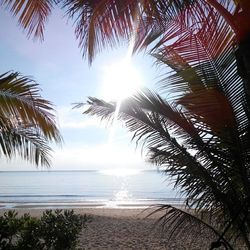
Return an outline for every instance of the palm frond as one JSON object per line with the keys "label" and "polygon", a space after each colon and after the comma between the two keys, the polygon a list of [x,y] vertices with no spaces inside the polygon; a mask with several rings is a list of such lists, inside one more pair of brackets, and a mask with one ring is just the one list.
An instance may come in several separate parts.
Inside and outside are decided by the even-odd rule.
{"label": "palm frond", "polygon": [[138,5],[139,1],[85,1],[77,0],[73,1],[69,0],[65,0],[63,8],[67,8],[67,14],[76,22],[76,26],[75,33],[79,41],[79,45],[83,50],[83,54],[86,55],[88,54],[89,61],[91,62],[95,55],[97,53],[107,44],[113,46],[117,45],[118,38],[124,38],[128,39],[133,29],[133,20],[134,16],[138,11],[139,6]]}
{"label": "palm frond", "polygon": [[51,158],[51,153],[52,149],[48,144],[48,140],[41,134],[39,130],[33,127],[21,126],[23,125],[15,126],[11,126],[9,121],[9,126],[6,126],[6,118],[5,121],[1,121],[0,125],[2,129],[0,133],[0,150],[1,154],[10,159],[15,156],[19,156],[25,160],[38,165],[49,167],[51,163],[50,156]]}
{"label": "palm frond", "polygon": [[[219,229],[216,229],[206,222],[205,216],[210,218],[206,220],[209,220],[211,224],[212,215],[208,213],[206,215],[202,215],[201,219],[201,215],[196,213],[193,209],[184,210],[168,205],[159,205],[153,207],[157,208],[146,217],[149,217],[155,214],[159,213],[161,214],[160,218],[156,221],[155,225],[158,226],[160,225],[165,233],[164,236],[169,241],[176,239],[188,242],[188,238],[197,243],[198,241],[203,242],[202,247],[205,249],[209,249],[211,242],[215,241],[221,236],[220,228],[217,227],[221,224],[216,223],[216,227]],[[226,245],[229,249],[233,249],[230,243],[222,236],[222,240]]]}
{"label": "palm frond", "polygon": [[[186,27],[177,20],[177,25],[175,20],[171,30],[166,31],[167,36],[170,36],[173,42],[169,44],[158,44],[158,47],[153,48],[153,55],[162,63],[171,67],[175,71],[161,81],[163,90],[177,92],[175,100],[183,108],[183,112],[191,119],[196,119],[201,123],[207,124],[210,128],[208,144],[205,149],[209,157],[201,157],[203,164],[210,162],[209,170],[215,180],[221,183],[221,189],[233,207],[234,200],[240,203],[237,209],[233,211],[229,205],[226,210],[223,206],[224,215],[233,218],[236,214],[240,223],[236,223],[235,228],[241,232],[247,240],[247,231],[249,231],[249,226],[246,218],[243,213],[237,212],[243,205],[249,193],[249,154],[249,116],[245,107],[247,106],[247,94],[244,90],[244,84],[237,72],[237,67],[234,52],[234,42],[235,36],[230,29],[225,21],[215,11],[206,17],[213,17],[209,26],[205,22],[205,26],[198,30],[192,31],[187,23]],[[194,189],[190,184],[193,178],[188,175],[181,175],[174,166],[169,172],[176,175],[178,181],[176,185],[188,188],[189,197],[198,197],[194,194],[200,193],[198,201],[204,204],[212,204],[205,194],[210,191],[204,189],[202,196],[200,190]],[[163,166],[170,153],[164,150],[154,149],[151,157]],[[181,26],[183,30],[180,36],[176,36]],[[201,156],[199,151],[197,156]],[[197,183],[193,184],[198,187]]]}
{"label": "palm frond", "polygon": [[[191,92],[194,90],[204,88],[214,88],[223,93],[230,103],[233,109],[240,130],[245,131],[249,126],[244,109],[246,105],[246,101],[241,102],[240,96],[246,99],[242,79],[238,76],[234,50],[235,35],[222,17],[205,3],[204,8],[197,7],[198,3],[193,5],[193,9],[198,11],[199,16],[206,21],[199,22],[198,27],[188,20],[184,23],[179,17],[170,21],[165,33],[162,30],[162,40],[152,50],[152,54],[159,61],[169,66],[176,72],[169,77],[169,75],[161,81],[162,89],[174,92],[177,99],[186,92]],[[171,44],[165,44],[172,39]],[[199,13],[202,9],[204,13]],[[204,4],[201,0],[200,4]]]}
{"label": "palm frond", "polygon": [[12,12],[14,16],[18,16],[19,18],[18,20],[21,27],[25,30],[27,30],[28,37],[34,35],[34,37],[43,40],[44,36],[44,32],[45,24],[51,12],[52,7],[55,0],[21,0],[23,1],[17,0],[3,0],[1,4],[7,7]]}
{"label": "palm frond", "polygon": [[[134,133],[133,138],[137,140],[137,143],[142,140],[149,150],[149,154],[155,163],[163,163],[163,162],[159,160],[159,156],[156,151],[165,152],[163,166],[168,173],[173,177],[179,176],[176,185],[182,186],[186,193],[194,200],[207,189],[213,188],[213,192],[206,192],[209,196],[213,194],[208,200],[215,200],[214,195],[219,197],[224,196],[219,190],[218,186],[220,185],[215,178],[215,174],[209,172],[212,164],[208,160],[204,167],[196,158],[200,158],[200,161],[204,160],[202,152],[194,157],[190,153],[186,147],[188,145],[188,141],[199,141],[200,147],[205,146],[198,134],[196,133],[198,137],[196,140],[184,130],[182,128],[185,120],[180,111],[172,109],[172,112],[163,112],[172,108],[163,103],[161,108],[158,107],[156,113],[157,101],[159,105],[159,98],[155,100],[153,95],[151,96],[145,93],[138,97],[130,98],[120,106],[119,118],[125,122],[125,126],[132,132]],[[104,119],[111,119],[116,106],[91,97],[89,102],[90,106],[88,110],[83,113],[85,114],[96,115]],[[188,188],[188,183],[197,183],[197,189],[194,190],[192,187]],[[181,117],[183,121],[179,124],[176,124],[176,117]],[[187,140],[186,142],[181,143],[178,140]],[[175,134],[176,136],[177,132],[179,136],[177,141]],[[186,120],[186,124],[189,125],[190,121]],[[149,105],[150,102],[146,100],[151,100],[151,105]],[[199,151],[199,147],[194,148]],[[144,99],[146,102],[140,101]],[[194,126],[192,130],[196,130]],[[187,178],[187,182],[183,181]]]}
{"label": "palm frond", "polygon": [[0,147],[1,155],[11,158],[17,154],[26,160],[29,160],[37,165],[42,164],[40,165],[50,166],[50,152],[52,151],[48,144],[51,142],[61,143],[62,139],[59,131],[56,125],[52,104],[48,101],[40,96],[38,85],[33,81],[26,77],[21,77],[19,73],[8,73],[0,75],[0,138]]}
{"label": "palm frond", "polygon": [[1,75],[0,76],[0,113],[2,117],[7,117],[15,119],[19,119],[22,124],[32,125],[38,127],[47,139],[57,142],[61,141],[60,133],[57,128],[55,124],[55,117],[53,113],[53,108],[52,104],[48,101],[42,98],[39,92],[38,84],[26,77],[22,77],[19,73],[6,73]]}
{"label": "palm frond", "polygon": [[[118,117],[132,133],[136,143],[142,142],[142,146],[147,148],[149,157],[152,162],[162,167],[175,181],[176,186],[184,192],[187,204],[199,211],[203,209],[216,212],[216,218],[229,223],[232,231],[231,239],[236,239],[239,234],[249,247],[250,218],[248,216],[250,205],[249,159],[250,155],[249,132],[250,122],[248,94],[245,85],[237,71],[234,42],[238,39],[233,26],[228,25],[229,20],[239,4],[228,0],[216,2],[221,9],[227,11],[229,18],[211,5],[209,1],[202,0],[189,2],[171,10],[172,15],[166,12],[166,7],[170,2],[166,0],[161,8],[156,4],[156,12],[152,11],[152,15],[147,13],[145,6],[140,6],[136,27],[136,33],[134,51],[150,47],[150,53],[156,58],[157,62],[170,67],[173,71],[164,78],[161,82],[162,89],[169,93],[170,98],[166,101],[158,95],[148,92],[140,93],[124,101],[120,107]],[[91,97],[88,102],[90,106],[83,114],[96,115],[102,119],[112,120],[117,106],[113,103],[108,103]],[[108,38],[104,36],[105,42],[100,42],[101,46],[113,41],[120,33],[116,33]],[[99,34],[96,28],[91,28],[97,43]],[[125,31],[119,36],[128,40],[128,36]],[[180,225],[173,224],[172,232]],[[126,31],[132,33],[131,26],[126,24],[130,28]],[[111,21],[116,24],[117,17]],[[134,23],[132,16],[129,23]]]}
{"label": "palm frond", "polygon": [[[150,161],[160,166],[175,182],[176,187],[180,188],[187,198],[186,202],[192,207],[201,211],[201,209],[219,211],[223,210],[221,219],[226,221],[233,216],[237,215],[239,209],[244,203],[246,198],[245,195],[249,187],[249,183],[245,177],[246,166],[242,163],[232,161],[232,153],[235,159],[240,157],[240,150],[235,144],[235,142],[225,141],[226,136],[219,135],[203,122],[196,118],[196,115],[188,116],[180,110],[163,100],[158,95],[145,91],[123,101],[119,109],[118,119],[122,120],[129,131],[133,132],[133,138],[138,143],[143,142],[142,146],[147,148]],[[90,98],[88,102],[89,107],[83,114],[95,115],[106,120],[112,120],[116,107],[115,103],[107,103],[96,98]],[[238,225],[241,224],[244,216],[243,215],[238,218]],[[232,138],[236,138],[237,133],[233,135],[230,131]],[[236,209],[234,203],[238,204]],[[77,107],[82,107],[80,103]]]}
{"label": "palm frond", "polygon": [[63,0],[63,6],[66,10],[66,14],[76,22],[76,27],[75,32],[79,41],[79,45],[83,50],[83,54],[84,56],[88,55],[89,61],[91,63],[95,55],[106,46],[113,47],[131,39],[137,31],[138,23],[144,19],[144,15],[148,17],[147,21],[153,19],[157,20],[158,24],[162,26],[162,13],[171,17],[177,13],[192,1],[191,0],[159,1],[152,0],[140,1],[123,0],[125,1],[115,0],[87,1],[76,0]]}

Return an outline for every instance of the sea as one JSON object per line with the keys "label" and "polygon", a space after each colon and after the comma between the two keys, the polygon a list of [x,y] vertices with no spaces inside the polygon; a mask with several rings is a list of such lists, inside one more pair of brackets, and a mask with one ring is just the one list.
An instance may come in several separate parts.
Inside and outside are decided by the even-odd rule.
{"label": "sea", "polygon": [[177,206],[181,206],[184,200],[177,191],[173,189],[173,184],[166,180],[166,176],[162,173],[158,171],[145,170],[141,171],[137,170],[115,170],[104,170],[64,171],[8,171],[0,172],[0,209],[21,208],[59,208],[82,207],[129,208],[142,207],[147,207],[152,205],[165,204],[169,204]]}

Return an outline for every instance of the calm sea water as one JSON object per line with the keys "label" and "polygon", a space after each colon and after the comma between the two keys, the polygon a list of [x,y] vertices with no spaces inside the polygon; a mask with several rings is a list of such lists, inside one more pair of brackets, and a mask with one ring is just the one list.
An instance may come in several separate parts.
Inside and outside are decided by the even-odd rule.
{"label": "calm sea water", "polygon": [[117,172],[113,172],[108,170],[104,171],[42,171],[20,172],[0,172],[0,204],[1,208],[33,206],[34,207],[44,207],[95,206],[115,207],[130,206],[144,206],[154,204],[165,203],[178,204],[183,202],[168,183],[165,176],[157,171]]}

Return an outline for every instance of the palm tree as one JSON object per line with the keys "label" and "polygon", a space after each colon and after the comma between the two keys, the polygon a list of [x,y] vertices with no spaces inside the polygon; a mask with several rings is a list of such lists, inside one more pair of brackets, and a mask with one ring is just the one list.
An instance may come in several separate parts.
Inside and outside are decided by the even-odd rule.
{"label": "palm tree", "polygon": [[[234,33],[236,37],[237,44],[248,47],[250,30],[248,22],[250,11],[250,4],[248,0],[166,0],[145,0],[147,1],[113,0],[92,1],[86,0],[43,0],[39,1],[33,0],[26,0],[22,1],[14,0],[2,0],[1,5],[7,7],[12,12],[14,16],[19,16],[19,24],[27,31],[27,35],[37,38],[43,39],[45,26],[53,7],[57,6],[65,10],[67,16],[73,18],[76,23],[76,35],[85,53],[89,55],[89,59],[92,60],[96,52],[100,51],[103,47],[118,44],[121,38],[129,38],[136,28],[146,28],[151,27],[152,23],[157,23],[158,27],[168,30],[169,26],[166,27],[166,22],[178,16],[185,22],[185,18],[182,13],[188,11],[190,20],[194,18],[195,22],[202,21],[208,21],[208,16],[204,15],[208,9],[212,9],[220,15],[226,22]],[[152,39],[157,39],[157,36]]]}
{"label": "palm tree", "polygon": [[[147,48],[157,61],[171,67],[174,73],[162,80],[162,92],[170,90],[172,99],[167,101],[158,95],[148,92],[141,94],[124,102],[121,108],[120,117],[139,140],[143,140],[148,143],[150,160],[164,167],[187,196],[187,202],[197,210],[206,209],[212,213],[215,218],[223,218],[226,226],[226,238],[231,238],[230,232],[235,239],[238,233],[250,250],[249,236],[249,157],[250,153],[249,144],[250,118],[249,67],[250,63],[249,50],[250,29],[248,22],[250,11],[250,2],[246,0],[164,0],[128,1],[110,0],[96,1],[68,0],[48,1],[26,1],[4,0],[3,4],[8,4],[15,15],[20,14],[19,21],[30,35],[34,32],[36,36],[42,37],[44,25],[54,3],[59,4],[76,23],[76,34],[80,46],[91,63],[96,53],[106,46],[115,46],[124,39],[134,40],[134,51]],[[97,99],[91,99],[88,114],[96,114],[104,118],[109,118],[115,108],[115,104],[107,103]]]}
{"label": "palm tree", "polygon": [[[200,9],[196,6],[198,10],[196,14],[200,17],[200,21],[190,19],[188,9],[167,22],[168,26],[159,26],[157,22],[141,28],[135,44],[135,49],[147,46],[158,37],[158,43],[151,48],[151,55],[155,57],[158,63],[169,66],[172,70],[171,74],[164,77],[160,83],[163,96],[167,93],[168,98],[164,98],[157,94],[148,91],[144,91],[124,101],[120,107],[119,118],[123,121],[130,131],[134,133],[133,138],[147,146],[149,160],[162,167],[166,173],[172,177],[175,182],[175,186],[180,188],[185,195],[187,207],[195,208],[197,218],[206,211],[211,215],[212,221],[205,217],[201,221],[212,227],[215,234],[220,235],[218,245],[221,239],[230,248],[229,242],[239,236],[250,250],[249,236],[250,222],[249,214],[250,206],[250,192],[249,159],[250,155],[249,130],[250,119],[248,97],[244,82],[238,74],[234,48],[235,34],[222,16],[212,8]],[[116,107],[116,103],[108,103],[95,98],[89,98],[89,108],[84,114],[96,115],[104,119],[112,120]],[[182,232],[186,229],[185,224],[189,215],[171,207],[167,206],[168,213],[165,219],[173,225],[168,229],[171,234],[178,229]]]}
{"label": "palm tree", "polygon": [[[187,22],[194,25],[187,25],[192,29],[199,29],[205,22],[209,28],[214,15],[219,15],[227,25],[230,30],[234,35],[234,44],[237,63],[238,73],[244,80],[244,88],[248,104],[250,104],[250,57],[249,53],[250,49],[250,28],[249,24],[250,8],[250,2],[246,0],[158,0],[135,1],[125,0],[122,1],[118,0],[86,1],[78,0],[26,0],[22,1],[14,0],[2,0],[1,4],[10,9],[14,16],[19,16],[19,24],[27,31],[27,35],[43,40],[45,25],[54,6],[57,6],[65,10],[67,16],[73,19],[76,26],[75,31],[76,37],[79,41],[79,45],[82,49],[84,56],[88,55],[90,64],[96,54],[106,46],[115,46],[125,39],[135,38],[136,42],[135,49],[147,47],[150,44],[154,43],[155,50],[170,40],[174,40],[178,34],[182,33],[182,25],[186,26]],[[171,21],[174,19],[179,19],[179,29],[177,33],[169,35],[168,31],[175,28],[175,24]]]}
{"label": "palm tree", "polygon": [[[54,6],[56,6],[63,9],[68,17],[73,19],[76,26],[75,31],[76,37],[83,52],[84,56],[88,56],[90,64],[96,53],[100,51],[107,46],[115,46],[123,40],[135,39],[134,51],[153,45],[152,51],[157,50],[165,44],[173,42],[178,36],[182,34],[182,26],[187,33],[186,26],[192,33],[196,30],[202,31],[201,27],[205,28],[202,33],[211,32],[216,28],[218,15],[227,27],[227,32],[232,32],[231,42],[230,46],[234,46],[234,53],[236,57],[238,73],[244,81],[243,82],[244,94],[249,107],[250,105],[250,57],[249,53],[250,49],[250,27],[249,23],[250,9],[250,2],[247,0],[150,0],[143,1],[117,0],[103,0],[99,1],[77,0],[26,0],[22,1],[14,0],[2,0],[1,4],[10,10],[15,16],[19,16],[19,24],[26,30],[29,37],[33,36],[42,40],[44,36],[45,25]],[[248,118],[250,115],[250,109],[245,107],[248,111]],[[216,57],[223,56],[217,53]],[[173,20],[178,20],[177,25]]]}
{"label": "palm tree", "polygon": [[[179,35],[183,35],[183,26],[185,35],[188,31],[194,32],[198,30],[204,33],[216,31],[216,27],[219,17],[226,27],[226,34],[231,33],[230,46],[234,46],[234,52],[237,62],[237,67],[238,73],[243,80],[244,95],[248,104],[245,108],[248,109],[248,117],[250,117],[250,78],[250,27],[249,23],[250,9],[250,2],[247,0],[173,0],[162,0],[132,1],[128,0],[122,1],[117,0],[113,1],[106,0],[94,2],[92,1],[68,0],[58,2],[63,3],[62,7],[66,9],[67,14],[75,20],[76,26],[75,32],[79,42],[79,46],[82,48],[84,55],[88,55],[89,62],[91,63],[97,52],[101,51],[104,47],[109,46],[114,47],[124,40],[135,40],[134,51],[145,48],[152,44],[151,52],[165,46],[166,43],[172,43],[178,46],[175,42]],[[223,56],[219,50],[217,57]],[[226,46],[229,44],[222,44],[221,47]],[[177,23],[172,21],[177,19]],[[203,55],[201,55],[200,61]]]}
{"label": "palm tree", "polygon": [[8,72],[0,75],[0,155],[9,158],[11,158],[17,155],[21,156],[22,158],[38,165],[42,165],[49,166],[51,149],[48,143],[50,142],[61,143],[61,137],[58,129],[55,123],[55,118],[52,112],[54,111],[51,103],[40,96],[38,85],[30,79],[22,76],[18,73]]}
{"label": "palm tree", "polygon": [[[240,237],[249,246],[249,231],[250,227],[249,208],[250,181],[248,177],[249,161],[249,156],[245,155],[241,141],[243,135],[238,133],[238,126],[231,106],[225,95],[216,89],[203,88],[199,90],[200,97],[188,95],[182,98],[192,99],[203,105],[196,108],[197,113],[187,109],[183,110],[183,106],[162,99],[159,95],[147,90],[125,100],[121,105],[118,119],[122,120],[129,131],[133,132],[133,139],[147,148],[149,161],[159,166],[175,183],[175,187],[180,188],[186,200],[186,208],[191,208],[192,215],[169,206],[161,207],[167,210],[166,216],[163,217],[168,233],[173,236],[182,233],[190,233],[190,225],[208,226],[217,235],[222,235],[218,238],[230,247],[229,241]],[[90,98],[88,102],[89,107],[83,114],[94,115],[112,121],[116,108],[116,104],[94,98]],[[219,116],[222,111],[226,114],[216,123],[211,119],[211,115]],[[226,231],[226,235],[222,234],[226,227],[230,227],[230,232]],[[193,216],[202,220],[194,220]],[[201,217],[207,212],[207,217]],[[219,105],[222,110],[217,110]],[[81,107],[83,103],[76,106]]]}

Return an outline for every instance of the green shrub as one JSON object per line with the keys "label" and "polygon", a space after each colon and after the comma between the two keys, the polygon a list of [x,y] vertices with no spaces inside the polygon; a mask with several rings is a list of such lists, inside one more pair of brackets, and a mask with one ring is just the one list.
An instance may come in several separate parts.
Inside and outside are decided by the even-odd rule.
{"label": "green shrub", "polygon": [[0,217],[0,249],[7,250],[32,250],[30,249],[43,250],[47,249],[54,250],[59,250],[75,249],[78,237],[81,231],[86,225],[86,223],[90,219],[85,215],[75,215],[73,210],[54,210],[56,211],[46,210],[40,219],[31,217],[29,214],[25,214],[19,218],[17,212],[13,211],[9,211]]}
{"label": "green shrub", "polygon": [[17,217],[17,212],[13,211],[8,211],[10,212],[4,213],[4,216],[1,216],[0,219],[0,249],[13,249],[11,248],[13,240],[13,239],[17,237],[22,228],[22,224],[20,220]]}
{"label": "green shrub", "polygon": [[77,238],[81,231],[83,227],[85,227],[87,219],[86,215],[83,216],[74,214],[73,210],[65,210],[62,214],[62,210],[57,210],[53,213],[50,209],[44,212],[44,213],[41,219],[41,233],[43,238],[46,243],[46,246],[52,249],[58,250],[63,249],[71,249],[75,247],[77,242]]}

